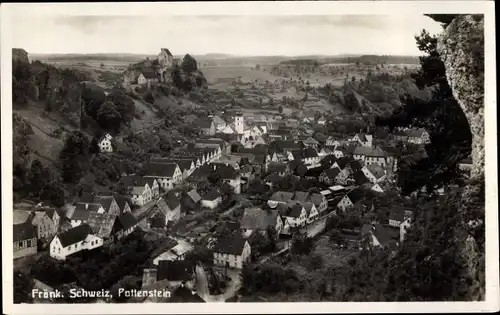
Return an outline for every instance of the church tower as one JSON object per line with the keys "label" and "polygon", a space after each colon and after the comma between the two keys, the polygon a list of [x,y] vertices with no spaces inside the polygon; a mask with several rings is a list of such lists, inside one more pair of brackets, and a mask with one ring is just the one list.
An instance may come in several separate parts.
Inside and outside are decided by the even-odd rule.
{"label": "church tower", "polygon": [[238,134],[243,134],[244,130],[244,118],[242,114],[243,113],[237,113],[234,118],[235,132]]}

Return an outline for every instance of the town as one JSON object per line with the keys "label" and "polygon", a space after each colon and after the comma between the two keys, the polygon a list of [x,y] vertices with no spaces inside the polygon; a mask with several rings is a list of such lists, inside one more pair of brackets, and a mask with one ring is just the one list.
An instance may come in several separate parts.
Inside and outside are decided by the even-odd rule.
{"label": "town", "polygon": [[[236,72],[219,60],[207,60],[189,55],[174,56],[169,48],[158,48],[159,54],[123,64],[109,61],[38,60],[22,49],[13,49],[13,75],[14,117],[14,205],[13,210],[15,299],[21,303],[127,303],[304,301],[330,301],[357,294],[353,289],[363,278],[377,260],[380,268],[398,260],[410,235],[411,245],[418,243],[424,228],[439,220],[419,210],[424,207],[439,209],[446,207],[448,195],[460,194],[473,166],[470,151],[454,154],[451,176],[429,180],[423,172],[430,167],[417,161],[441,158],[432,147],[433,140],[448,142],[428,125],[405,121],[394,123],[398,108],[410,92],[422,99],[433,98],[429,90],[419,91],[409,78],[420,60],[387,56],[338,57],[341,61],[290,60],[241,66]],[[417,261],[428,261],[429,248],[417,252]],[[149,292],[155,290],[169,293],[164,295],[126,294],[122,292]],[[111,292],[103,295],[69,294],[82,291]],[[481,226],[481,219],[472,218],[469,223]],[[464,130],[451,136],[458,142]],[[392,278],[387,281],[390,288],[396,285]],[[418,176],[412,170],[425,169]],[[58,127],[47,127],[56,120]],[[54,292],[45,295],[31,292]]]}

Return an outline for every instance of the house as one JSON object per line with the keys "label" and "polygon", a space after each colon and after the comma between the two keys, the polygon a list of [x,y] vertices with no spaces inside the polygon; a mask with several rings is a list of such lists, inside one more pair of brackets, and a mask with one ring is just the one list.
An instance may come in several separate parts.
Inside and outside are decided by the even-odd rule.
{"label": "house", "polygon": [[407,136],[408,136],[407,140],[409,143],[418,144],[426,144],[430,142],[430,136],[428,132],[425,129],[421,128],[413,128],[407,131]]}
{"label": "house", "polygon": [[159,228],[164,228],[173,225],[179,221],[181,216],[181,193],[177,191],[169,191],[157,201],[156,206],[151,213],[149,221],[150,227]]}
{"label": "house", "polygon": [[216,266],[233,268],[242,269],[245,264],[250,262],[251,253],[251,249],[250,245],[247,240],[241,237],[226,237],[217,239],[212,249],[214,262]]}
{"label": "house", "polygon": [[66,231],[58,234],[54,237],[50,244],[50,256],[58,260],[65,260],[67,256],[85,250],[91,250],[103,246],[103,240],[93,234],[91,227],[87,224],[82,224]]}
{"label": "house", "polygon": [[336,181],[336,177],[340,174],[341,170],[338,168],[337,167],[333,168],[327,169],[322,172],[319,177],[319,181],[327,185],[333,185]]}
{"label": "house", "polygon": [[294,197],[294,193],[292,192],[277,191],[270,197],[268,201],[268,205],[272,208],[275,208],[278,203],[283,203],[285,204],[289,202]]}
{"label": "house", "polygon": [[112,227],[114,237],[116,240],[120,240],[133,232],[138,226],[138,222],[135,216],[130,212],[126,212],[118,216],[117,216],[114,222],[113,229]]}
{"label": "house", "polygon": [[228,183],[232,188],[235,194],[241,194],[241,173],[228,163],[216,163],[214,162],[203,166],[196,169],[186,180],[195,186],[200,181],[205,179],[210,176],[217,176],[221,178],[224,183]]}
{"label": "house", "polygon": [[183,284],[190,289],[195,289],[196,287],[195,267],[191,261],[183,260],[176,260],[172,261],[168,260],[159,261],[157,269],[157,281],[168,280],[170,285],[175,286]]}
{"label": "house", "polygon": [[280,213],[287,221],[290,227],[291,228],[304,227],[308,219],[308,215],[307,211],[303,205],[299,203],[289,201],[288,203],[282,203],[277,205],[276,207],[280,212]]}
{"label": "house", "polygon": [[353,177],[356,185],[360,186],[365,184],[370,183],[370,181],[367,177],[363,171],[357,171],[353,173]]}
{"label": "house", "polygon": [[277,173],[271,173],[265,177],[264,180],[265,184],[272,188],[275,185],[279,183],[283,180],[283,177],[281,176]]}
{"label": "house", "polygon": [[379,224],[366,224],[362,226],[361,231],[363,238],[368,240],[370,246],[377,247],[391,247],[399,245],[399,230]]}
{"label": "house", "polygon": [[324,146],[326,147],[323,147],[319,150],[318,155],[321,157],[329,156],[330,155],[334,156],[333,153],[334,151],[335,150],[330,147]]}
{"label": "house", "polygon": [[99,213],[104,214],[105,212],[101,204],[89,204],[77,203],[72,209],[72,210],[67,212],[66,215],[72,228],[88,222],[89,217],[91,213]]}
{"label": "house", "polygon": [[225,119],[218,115],[214,115],[213,117],[212,115],[212,119],[214,123],[215,127],[217,131],[223,130],[226,126],[227,124],[225,120]]}
{"label": "house", "polygon": [[37,239],[48,239],[56,234],[58,227],[45,211],[14,210],[13,215],[14,224],[28,223],[34,226],[36,230],[36,235]]}
{"label": "house", "polygon": [[222,200],[222,195],[219,189],[214,187],[213,187],[202,197],[201,201],[201,205],[208,208],[213,209],[217,207],[221,204]]}
{"label": "house", "polygon": [[335,164],[333,163],[337,162],[337,158],[333,155],[326,155],[321,159],[320,163],[323,168],[330,168]]}
{"label": "house", "polygon": [[[150,159],[150,163],[156,163],[177,164],[182,174],[180,180],[178,174],[174,174],[172,183],[176,181],[179,183],[184,179],[188,177],[196,168],[196,163],[195,159],[184,157],[186,158],[154,158]],[[161,187],[165,188],[159,183]],[[176,185],[172,185],[172,189],[173,187]]]}
{"label": "house", "polygon": [[159,82],[158,76],[153,70],[149,69],[143,69],[137,79],[137,84],[141,85],[145,85],[152,86],[150,85],[155,84]]}
{"label": "house", "polygon": [[362,201],[364,198],[364,194],[362,190],[355,188],[347,193],[340,201],[337,205],[338,208],[345,212],[348,208],[354,207],[357,203]]}
{"label": "house", "polygon": [[146,175],[144,177],[148,178],[152,178],[156,179],[157,183],[161,187],[166,191],[174,188],[181,182],[183,178],[183,174],[177,163],[149,163],[147,167]]}
{"label": "house", "polygon": [[90,212],[88,218],[85,222],[90,226],[92,230],[94,235],[102,239],[104,244],[108,244],[112,242],[114,238],[113,227],[117,218],[117,215],[104,213]]}
{"label": "house", "polygon": [[112,139],[114,138],[108,133],[106,133],[99,139],[97,143],[99,148],[99,151],[103,153],[106,153],[113,152]]}
{"label": "house", "polygon": [[278,237],[281,233],[285,226],[285,220],[280,214],[278,210],[268,208],[264,210],[258,207],[254,207],[245,209],[242,217],[240,221],[240,228],[244,236],[244,237],[248,237],[255,231],[266,232],[268,227],[274,228],[276,232],[276,237]]}
{"label": "house", "polygon": [[314,204],[309,202],[303,202],[302,205],[306,211],[307,216],[306,223],[309,224],[316,220],[319,216],[318,210]]}
{"label": "house", "polygon": [[160,52],[157,56],[157,60],[160,66],[162,67],[169,68],[173,66],[174,62],[174,58],[169,49],[165,48],[161,48]]}
{"label": "house", "polygon": [[113,195],[98,195],[85,193],[77,202],[76,204],[82,204],[87,206],[94,205],[101,205],[102,209],[105,213],[116,215],[120,214],[120,208]]}
{"label": "house", "polygon": [[407,221],[411,224],[411,220],[413,213],[413,211],[405,208],[401,206],[393,206],[390,212],[388,225],[394,227],[398,227],[406,221]]}
{"label": "house", "polygon": [[386,178],[386,172],[380,165],[376,164],[371,164],[362,168],[362,170],[361,170],[369,181],[374,184],[379,183],[385,180]]}
{"label": "house", "polygon": [[193,189],[189,191],[185,194],[185,195],[181,197],[181,211],[185,213],[185,212],[190,211],[197,209],[201,201],[201,197],[196,190],[197,189]]}
{"label": "house", "polygon": [[374,191],[378,193],[384,193],[384,191],[385,191],[383,186],[382,186],[378,183],[374,184],[369,188],[373,191]]}
{"label": "house", "polygon": [[372,147],[373,137],[372,135],[362,133],[358,133],[351,139],[349,140],[352,142],[356,142],[360,144],[361,146],[366,147]]}
{"label": "house", "polygon": [[185,259],[187,253],[191,252],[195,248],[190,243],[182,239],[177,239],[167,238],[166,240],[167,244],[164,242],[162,247],[166,250],[161,254],[153,259],[153,264],[158,265],[160,261],[165,260],[172,261]]}
{"label": "house", "polygon": [[327,120],[323,117],[322,117],[318,119],[317,123],[320,125],[326,125]]}
{"label": "house", "polygon": [[307,192],[300,191],[296,191],[292,200],[301,203],[303,203],[307,201],[309,197],[309,193]]}
{"label": "house", "polygon": [[308,202],[310,202],[314,204],[319,213],[320,214],[326,211],[328,207],[328,202],[326,198],[323,194],[319,193],[311,193],[308,198]]}
{"label": "house", "polygon": [[303,145],[306,147],[313,147],[311,148],[317,149],[319,142],[315,139],[311,137],[308,137],[306,140],[302,141]]}
{"label": "house", "polygon": [[123,196],[119,194],[115,193],[113,196],[118,206],[119,210],[119,214],[122,214],[126,212],[131,212],[131,209],[129,204],[126,198]]}
{"label": "house", "polygon": [[299,160],[306,164],[310,165],[312,164],[316,164],[320,162],[320,156],[319,158],[317,151],[313,148],[309,147],[302,150],[296,150],[288,152],[288,158],[290,161],[293,160]]}
{"label": "house", "polygon": [[267,168],[267,171],[270,173],[275,173],[279,175],[280,176],[284,176],[289,175],[292,173],[287,163],[277,162],[270,162]]}
{"label": "house", "polygon": [[386,156],[387,157],[386,152],[378,148],[368,147],[356,147],[353,154],[354,159],[363,161],[367,165],[373,164],[377,164],[385,168],[387,164]]}
{"label": "house", "polygon": [[216,132],[216,127],[214,122],[212,118],[208,118],[204,119],[200,119],[200,120],[196,122],[196,126],[198,126],[201,130],[202,134],[212,136],[214,136]]}
{"label": "house", "polygon": [[14,221],[13,228],[13,258],[16,259],[32,255],[37,253],[37,228],[28,221],[25,222],[16,224]]}
{"label": "house", "polygon": [[153,176],[148,178],[135,175],[129,175],[121,178],[118,187],[123,188],[126,195],[128,195],[134,205],[142,206],[151,201],[159,195],[159,186],[157,182]]}
{"label": "house", "polygon": [[336,139],[331,136],[329,137],[328,137],[325,143],[326,147],[327,146],[335,147],[340,145],[340,141]]}

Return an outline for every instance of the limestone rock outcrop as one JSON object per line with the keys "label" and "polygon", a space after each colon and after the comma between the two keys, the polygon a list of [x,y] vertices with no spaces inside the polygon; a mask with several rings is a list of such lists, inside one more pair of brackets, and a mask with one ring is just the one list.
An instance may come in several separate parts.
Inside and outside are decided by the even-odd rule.
{"label": "limestone rock outcrop", "polygon": [[472,152],[473,166],[471,174],[473,178],[479,177],[484,174],[484,160],[485,156],[484,139],[484,19],[482,15],[458,15],[445,29],[438,41],[438,50],[446,68],[447,79],[453,91],[453,95],[458,102],[467,117],[471,129],[472,137]]}
{"label": "limestone rock outcrop", "polygon": [[[468,120],[472,135],[472,155],[473,165],[471,173],[471,179],[462,196],[463,204],[461,211],[463,218],[461,224],[464,230],[472,222],[476,222],[480,226],[484,225],[484,192],[481,187],[484,183],[485,150],[484,143],[484,108],[485,104],[484,95],[484,17],[480,15],[458,15],[448,24],[438,40],[438,51],[445,65],[447,78],[455,98],[459,104]],[[471,285],[468,290],[468,294],[471,300],[483,300],[485,296],[484,281],[484,248],[479,249],[478,244],[484,243],[484,238],[481,242],[466,233],[461,233],[465,235],[457,235],[457,240],[461,245],[460,253],[466,264],[468,275],[472,280]],[[472,213],[478,211],[483,215],[478,215],[470,221]],[[475,205],[472,200],[477,199],[482,200],[482,204]]]}

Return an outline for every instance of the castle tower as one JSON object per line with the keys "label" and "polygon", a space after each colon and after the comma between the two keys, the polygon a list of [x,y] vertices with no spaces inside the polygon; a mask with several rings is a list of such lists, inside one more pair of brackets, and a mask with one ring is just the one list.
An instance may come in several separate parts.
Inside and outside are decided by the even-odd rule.
{"label": "castle tower", "polygon": [[234,118],[235,131],[239,134],[243,134],[244,130],[244,118],[242,114],[243,113],[237,113]]}

